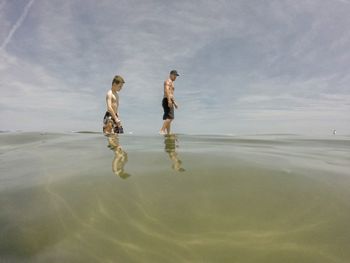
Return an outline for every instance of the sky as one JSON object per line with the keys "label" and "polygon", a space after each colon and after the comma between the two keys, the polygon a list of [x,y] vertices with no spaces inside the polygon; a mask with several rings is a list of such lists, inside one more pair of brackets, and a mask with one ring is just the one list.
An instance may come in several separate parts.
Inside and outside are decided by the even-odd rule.
{"label": "sky", "polygon": [[334,128],[340,134],[350,134],[350,0],[218,0],[214,1],[122,0],[0,0],[0,130],[42,131],[55,132],[78,131],[102,131],[102,117],[106,111],[105,96],[115,75],[122,75],[126,82],[120,94],[120,115],[125,131],[137,134],[156,134],[162,125],[162,111],[163,83],[172,69],[176,69],[180,75],[175,84],[175,96],[179,105],[173,124],[173,131],[177,133],[204,134],[251,134],[272,133],[331,134]]}

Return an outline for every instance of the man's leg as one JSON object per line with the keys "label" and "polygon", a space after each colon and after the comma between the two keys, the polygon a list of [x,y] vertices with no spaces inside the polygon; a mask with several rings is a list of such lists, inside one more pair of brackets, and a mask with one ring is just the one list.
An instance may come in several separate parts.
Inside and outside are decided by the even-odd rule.
{"label": "man's leg", "polygon": [[167,133],[168,134],[170,134],[171,126],[172,119],[168,119],[166,120],[167,122],[167,127],[166,125]]}
{"label": "man's leg", "polygon": [[164,120],[163,123],[162,127],[161,128],[159,133],[161,134],[165,134],[166,133],[167,121],[168,120]]}
{"label": "man's leg", "polygon": [[167,120],[166,118],[163,122],[163,124],[160,130],[161,134],[162,132],[165,133],[166,132]]}

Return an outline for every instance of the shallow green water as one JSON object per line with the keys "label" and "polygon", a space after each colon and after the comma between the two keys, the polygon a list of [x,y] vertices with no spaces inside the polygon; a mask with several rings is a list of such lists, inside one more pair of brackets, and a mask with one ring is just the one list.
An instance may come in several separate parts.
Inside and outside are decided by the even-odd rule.
{"label": "shallow green water", "polygon": [[271,262],[350,262],[350,137],[309,138],[290,135],[249,136],[241,137],[179,135],[170,137],[154,136],[123,136],[109,139],[99,134],[75,134],[3,133],[0,137],[0,262]]}

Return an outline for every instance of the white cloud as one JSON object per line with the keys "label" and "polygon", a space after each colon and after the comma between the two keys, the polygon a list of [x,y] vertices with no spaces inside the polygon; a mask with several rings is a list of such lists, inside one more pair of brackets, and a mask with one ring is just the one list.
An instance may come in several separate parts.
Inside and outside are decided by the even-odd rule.
{"label": "white cloud", "polygon": [[[61,92],[60,88],[64,88],[65,84],[61,81],[53,77],[41,65],[29,64],[27,62],[11,56],[3,52],[0,58],[8,63],[0,69],[1,78],[0,83],[2,94],[0,101],[0,106],[1,112],[0,116],[1,130],[7,130],[6,125],[15,127],[11,129],[30,130],[35,130],[36,128],[40,130],[62,130],[62,127],[66,127],[67,122],[74,125],[74,122],[86,126],[89,120],[80,120],[83,114],[78,112],[85,112],[86,114],[97,115],[93,112],[98,110],[94,96],[73,90],[69,91]],[[97,128],[95,127],[90,124],[90,128]],[[79,126],[72,126],[75,128],[79,128]]]}
{"label": "white cloud", "polygon": [[6,4],[6,2],[4,1],[2,2],[0,2],[0,13],[2,11]]}
{"label": "white cloud", "polygon": [[[125,124],[134,131],[151,132],[158,130],[161,120],[162,84],[171,68],[179,69],[181,76],[176,82],[176,93],[180,106],[175,124],[176,129],[183,132],[194,132],[203,131],[210,132],[278,129],[276,120],[289,130],[295,126],[293,120],[298,119],[300,124],[297,130],[307,130],[313,119],[319,120],[312,125],[324,127],[329,120],[336,121],[350,132],[349,120],[341,114],[349,109],[349,94],[350,74],[348,70],[349,53],[347,49],[350,34],[348,14],[350,7],[336,1],[307,1],[302,3],[293,1],[266,2],[256,1],[201,1],[194,3],[190,1],[171,2],[167,1],[46,1],[38,0],[17,8],[20,12],[15,16],[1,17],[0,36],[3,36],[0,69],[0,82],[2,93],[0,100],[0,112],[1,129],[13,129],[13,119],[25,117],[26,124],[22,124],[22,129],[46,129],[53,127],[60,130],[99,129],[105,106],[104,97],[114,75],[122,74],[127,82],[121,93],[121,111]],[[3,9],[16,6],[16,2],[7,2]]]}
{"label": "white cloud", "polygon": [[34,2],[34,0],[30,0],[25,7],[22,14],[21,14],[19,18],[13,26],[3,42],[0,47],[0,51],[6,49],[7,44],[10,42],[13,35],[20,26],[21,26],[27,15],[27,14],[31,7]]}

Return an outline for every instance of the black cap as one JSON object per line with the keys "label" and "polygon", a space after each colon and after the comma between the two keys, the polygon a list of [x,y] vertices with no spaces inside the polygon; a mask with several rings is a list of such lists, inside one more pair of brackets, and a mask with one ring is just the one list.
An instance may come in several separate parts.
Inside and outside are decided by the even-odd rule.
{"label": "black cap", "polygon": [[172,75],[174,75],[179,76],[178,72],[175,70],[173,70],[169,73]]}

